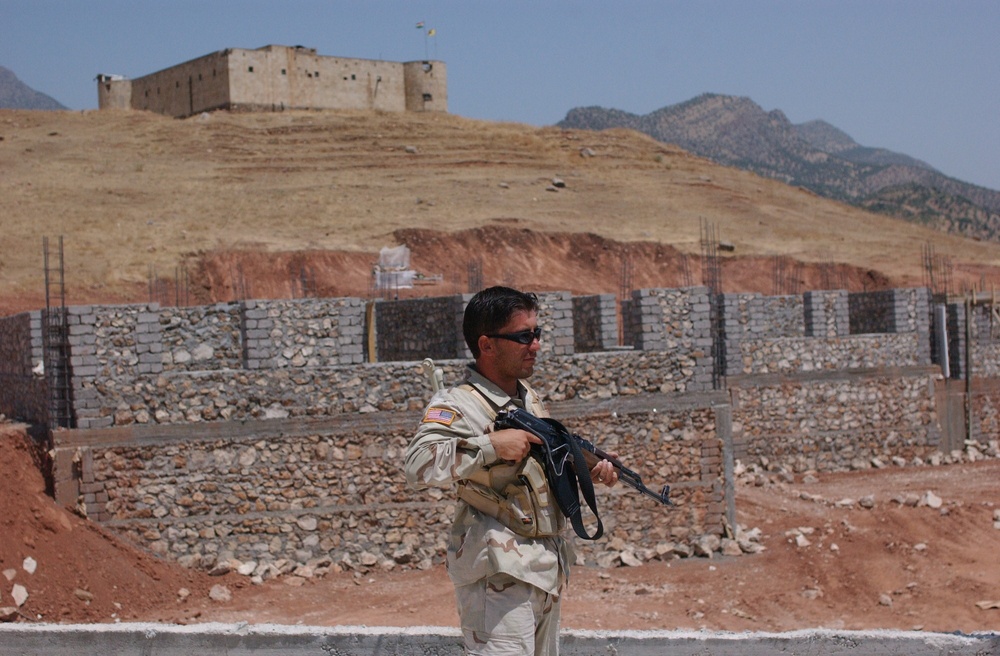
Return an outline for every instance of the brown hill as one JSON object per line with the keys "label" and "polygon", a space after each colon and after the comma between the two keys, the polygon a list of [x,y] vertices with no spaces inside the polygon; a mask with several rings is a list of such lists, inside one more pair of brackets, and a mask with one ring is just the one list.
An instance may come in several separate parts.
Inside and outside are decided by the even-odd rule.
{"label": "brown hill", "polygon": [[3,258],[0,268],[0,314],[44,306],[41,238],[64,236],[67,303],[140,302],[151,298],[150,278],[184,279],[179,267],[188,271],[190,302],[289,294],[304,271],[324,295],[366,295],[379,248],[409,242],[418,271],[445,274],[442,283],[417,289],[423,295],[466,289],[469,265],[481,260],[484,283],[505,282],[541,289],[618,292],[624,269],[632,270],[632,286],[699,283],[702,222],[736,248],[727,258],[757,257],[758,261],[726,261],[723,289],[771,292],[776,270],[794,270],[806,288],[821,280],[848,280],[853,290],[874,284],[917,285],[923,283],[923,249],[931,243],[936,254],[953,262],[955,285],[993,281],[1000,258],[999,245],[963,239],[824,199],[806,191],[713,163],[629,130],[590,132],[476,121],[450,115],[299,112],[272,114],[211,114],[180,120],[139,112],[43,112],[0,110],[0,192],[5,200]]}

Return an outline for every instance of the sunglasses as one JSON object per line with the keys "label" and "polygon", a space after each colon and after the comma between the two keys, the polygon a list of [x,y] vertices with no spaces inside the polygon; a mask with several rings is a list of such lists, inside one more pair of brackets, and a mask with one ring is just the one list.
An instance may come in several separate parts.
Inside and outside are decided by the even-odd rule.
{"label": "sunglasses", "polygon": [[530,345],[536,340],[540,340],[542,331],[539,326],[532,330],[525,330],[513,333],[493,334],[485,335],[491,338],[497,338],[516,342],[523,345]]}

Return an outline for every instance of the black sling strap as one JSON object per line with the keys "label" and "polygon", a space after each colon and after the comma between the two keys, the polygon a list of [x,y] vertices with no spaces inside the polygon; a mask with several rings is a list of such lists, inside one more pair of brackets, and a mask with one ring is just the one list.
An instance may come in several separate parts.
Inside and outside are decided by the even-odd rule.
{"label": "black sling strap", "polygon": [[[552,492],[561,511],[570,521],[577,535],[583,539],[596,540],[603,536],[603,524],[598,514],[593,482],[582,449],[574,436],[557,420],[549,418],[539,418],[527,412],[515,408],[499,412],[495,425],[497,429],[515,428],[528,431],[540,438],[542,443],[532,445],[532,454],[541,460]],[[595,532],[591,535],[584,526],[580,501],[580,492],[595,517],[597,524]]]}
{"label": "black sling strap", "polygon": [[[556,420],[548,418],[539,419],[551,427],[551,438],[542,437],[542,445],[533,445],[533,450],[542,451],[545,471],[558,505],[563,513],[570,521],[577,535],[583,539],[596,540],[603,536],[603,524],[598,513],[593,481],[581,448],[575,439],[561,423]],[[595,531],[592,535],[587,532],[583,522],[579,493],[582,493],[584,499],[596,519],[597,525]]]}

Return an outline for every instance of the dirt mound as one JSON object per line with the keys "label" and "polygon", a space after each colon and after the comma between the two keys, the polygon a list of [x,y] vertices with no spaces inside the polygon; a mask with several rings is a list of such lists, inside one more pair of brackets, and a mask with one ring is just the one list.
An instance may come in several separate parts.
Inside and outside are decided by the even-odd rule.
{"label": "dirt mound", "polygon": [[[484,286],[502,284],[538,291],[567,291],[577,294],[626,294],[633,289],[656,287],[683,287],[702,284],[702,257],[686,254],[671,246],[647,241],[622,242],[590,233],[539,232],[517,226],[517,219],[506,219],[494,225],[448,233],[417,228],[396,230],[393,240],[411,249],[411,268],[424,276],[412,289],[376,290],[372,274],[379,253],[322,251],[269,252],[251,249],[217,250],[201,254],[194,263],[189,286],[196,293],[189,303],[212,303],[244,298],[288,298],[308,296],[374,297],[384,292],[402,298],[450,295],[471,290],[470,277],[479,275]],[[906,285],[907,280],[894,280],[876,270],[829,262],[803,263],[787,258],[755,257],[721,257],[720,263],[723,292],[794,293],[817,289],[874,290]],[[163,302],[172,304],[174,300],[169,292]]]}
{"label": "dirt mound", "polygon": [[233,577],[216,578],[184,569],[174,563],[164,561],[133,547],[97,524],[86,520],[59,506],[46,493],[45,481],[42,474],[44,455],[25,433],[23,425],[0,425],[0,589],[0,607],[15,607],[14,586],[20,586],[29,595],[19,610],[22,620],[56,622],[108,622],[141,619],[154,611],[182,607],[184,603],[179,594],[182,588],[189,591],[191,600],[206,597],[213,584],[233,586],[245,583]]}

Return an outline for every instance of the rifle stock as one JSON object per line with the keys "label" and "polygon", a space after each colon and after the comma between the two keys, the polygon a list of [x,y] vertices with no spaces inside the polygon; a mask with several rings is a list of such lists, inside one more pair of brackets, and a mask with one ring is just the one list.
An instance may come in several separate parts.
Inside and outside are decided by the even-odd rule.
{"label": "rifle stock", "polygon": [[[581,448],[588,471],[603,459],[609,461],[616,471],[620,482],[668,506],[674,505],[669,498],[670,485],[664,485],[661,492],[657,493],[646,486],[638,473],[627,467],[616,458],[597,447],[591,442],[575,434],[569,433]],[[555,428],[553,419],[546,421],[518,408],[513,408],[499,412],[495,424],[497,429],[514,428],[528,431],[545,441],[552,447],[558,446],[558,441],[554,435]]]}

